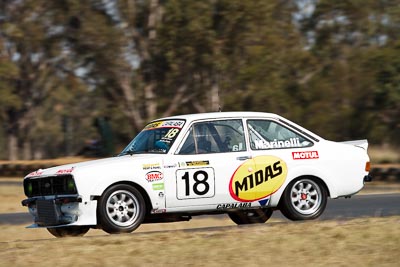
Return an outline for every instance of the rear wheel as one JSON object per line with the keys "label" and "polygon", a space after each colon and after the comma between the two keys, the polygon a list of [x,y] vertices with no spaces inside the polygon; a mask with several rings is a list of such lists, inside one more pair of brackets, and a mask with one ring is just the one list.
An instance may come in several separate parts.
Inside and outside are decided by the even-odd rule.
{"label": "rear wheel", "polygon": [[280,203],[280,210],[284,216],[291,220],[309,220],[317,218],[322,214],[325,209],[327,202],[327,193],[325,187],[319,182],[313,179],[307,178],[301,178],[293,181],[288,185],[283,194]]}
{"label": "rear wheel", "polygon": [[240,210],[233,212],[228,213],[228,215],[232,221],[239,225],[246,224],[264,223],[272,216],[273,210],[269,208],[260,209],[262,208],[258,209],[242,210]]}
{"label": "rear wheel", "polygon": [[104,231],[111,233],[126,233],[131,232],[140,226],[140,225],[144,219],[145,213],[145,203],[143,197],[139,191],[133,186],[122,184],[112,186],[106,190],[100,199],[98,205],[98,220]]}
{"label": "rear wheel", "polygon": [[86,226],[70,226],[68,227],[63,227],[51,228],[47,228],[48,231],[54,236],[59,238],[61,237],[65,237],[72,236],[70,237],[82,236],[88,232],[90,228]]}

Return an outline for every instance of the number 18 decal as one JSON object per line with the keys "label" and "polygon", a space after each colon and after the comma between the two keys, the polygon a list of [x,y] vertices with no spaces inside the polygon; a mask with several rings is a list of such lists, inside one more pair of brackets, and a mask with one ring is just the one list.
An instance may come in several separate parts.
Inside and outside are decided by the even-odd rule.
{"label": "number 18 decal", "polygon": [[214,188],[215,181],[214,172],[213,168],[196,168],[194,169],[183,169],[177,170],[176,174],[177,188],[177,198],[180,199],[210,198],[214,196],[215,192],[215,186]]}

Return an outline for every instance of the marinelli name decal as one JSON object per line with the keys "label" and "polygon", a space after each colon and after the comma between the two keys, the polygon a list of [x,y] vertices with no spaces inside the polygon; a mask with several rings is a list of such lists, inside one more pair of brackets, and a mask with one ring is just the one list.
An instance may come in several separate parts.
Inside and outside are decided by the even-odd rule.
{"label": "marinelli name decal", "polygon": [[299,140],[299,138],[291,138],[288,140],[283,140],[285,141],[274,139],[275,140],[269,142],[264,140],[256,140],[255,143],[255,149],[264,149],[283,148],[300,147],[302,146]]}

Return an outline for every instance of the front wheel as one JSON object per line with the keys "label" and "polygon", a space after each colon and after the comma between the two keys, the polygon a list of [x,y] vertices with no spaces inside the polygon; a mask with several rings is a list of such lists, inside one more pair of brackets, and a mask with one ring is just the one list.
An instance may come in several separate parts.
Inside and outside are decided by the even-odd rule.
{"label": "front wheel", "polygon": [[291,220],[309,220],[314,219],[319,217],[325,209],[327,202],[327,193],[325,187],[319,182],[309,178],[302,178],[293,181],[287,186],[282,196],[279,207],[283,215],[287,218]]}
{"label": "front wheel", "polygon": [[51,228],[47,228],[48,231],[54,236],[59,238],[62,237],[71,237],[82,236],[88,232],[90,228],[86,226],[70,226],[68,227],[63,227]]}
{"label": "front wheel", "polygon": [[111,234],[118,233],[128,233],[138,228],[144,219],[145,215],[145,203],[143,197],[139,191],[131,185],[119,184],[109,187],[104,193],[100,199],[98,205],[98,220],[103,230]]}
{"label": "front wheel", "polygon": [[240,210],[233,212],[228,213],[228,215],[233,222],[239,225],[246,224],[264,223],[272,216],[273,210],[269,208],[260,209],[262,208],[258,209],[242,210]]}

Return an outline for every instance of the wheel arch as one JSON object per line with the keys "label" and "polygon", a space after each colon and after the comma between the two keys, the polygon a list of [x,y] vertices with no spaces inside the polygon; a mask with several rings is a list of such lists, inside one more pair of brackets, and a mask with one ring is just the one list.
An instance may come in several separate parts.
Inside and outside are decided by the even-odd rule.
{"label": "wheel arch", "polygon": [[100,198],[108,188],[109,188],[116,185],[129,185],[133,187],[139,191],[145,201],[146,213],[147,214],[150,212],[153,207],[150,197],[144,188],[138,184],[134,182],[130,181],[119,181],[112,184],[111,184],[105,188],[104,189],[100,194],[94,197],[95,200],[99,200]]}
{"label": "wheel arch", "polygon": [[[328,187],[324,180],[317,176],[309,175],[301,175],[291,180],[286,186],[283,193],[280,197],[277,207],[285,217],[291,220],[309,220],[318,218],[322,214],[326,207],[327,202],[327,198],[330,197],[330,192]],[[310,206],[307,201],[311,200],[308,189],[306,189],[306,197],[302,200],[299,199],[299,195],[297,192],[293,202],[293,195],[292,187],[297,184],[298,181],[308,183],[308,185],[313,184],[315,186],[320,188],[319,193],[315,193],[316,197]],[[305,203],[307,203],[306,209],[302,210]]]}
{"label": "wheel arch", "polygon": [[282,192],[279,197],[279,201],[277,203],[277,207],[280,207],[282,202],[282,200],[284,197],[284,192],[289,185],[293,182],[297,181],[301,179],[309,179],[319,184],[324,188],[326,192],[328,197],[331,197],[329,188],[326,183],[323,179],[317,176],[313,175],[301,175],[289,180],[291,181],[287,183],[283,189]]}
{"label": "wheel arch", "polygon": [[[293,182],[302,179],[306,179],[306,178],[314,181],[315,182],[319,183],[320,185],[324,187],[325,191],[327,192],[327,196],[330,197],[331,195],[329,188],[325,181],[321,178],[317,176],[313,175],[300,175],[293,179],[288,183],[286,185],[284,190]],[[283,194],[281,194],[279,202],[280,202],[283,196]]]}

